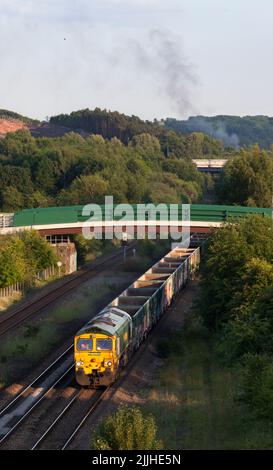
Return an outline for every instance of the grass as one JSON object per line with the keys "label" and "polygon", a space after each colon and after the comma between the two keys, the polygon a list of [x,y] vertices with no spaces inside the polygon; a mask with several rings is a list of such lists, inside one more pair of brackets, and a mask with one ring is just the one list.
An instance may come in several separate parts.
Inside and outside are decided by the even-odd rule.
{"label": "grass", "polygon": [[4,312],[16,302],[20,301],[22,299],[23,295],[21,292],[14,292],[12,296],[0,298],[0,315],[2,311],[3,312]]}
{"label": "grass", "polygon": [[[171,346],[168,350],[159,372],[156,385],[146,389],[145,393],[146,403],[145,408],[155,416],[161,438],[164,442],[166,449],[273,449],[273,427],[263,420],[258,420],[246,406],[238,400],[238,373],[223,366],[219,361],[214,351],[213,340],[196,318],[188,318],[185,331],[175,332],[170,337]],[[161,357],[165,339],[158,344],[158,350]],[[180,347],[176,347],[180,337]]]}
{"label": "grass", "polygon": [[147,257],[141,257],[137,255],[136,256],[125,261],[125,262],[122,266],[122,271],[126,272],[130,272],[143,273],[150,268],[153,263],[153,261]]}
{"label": "grass", "polygon": [[40,280],[36,279],[33,285],[26,287],[24,291],[20,292],[14,291],[12,295],[8,297],[6,297],[0,298],[0,315],[2,311],[4,314],[7,310],[15,304],[23,300],[25,300],[29,297],[38,292],[43,288],[52,283],[60,279],[58,275],[56,274],[45,280]]}

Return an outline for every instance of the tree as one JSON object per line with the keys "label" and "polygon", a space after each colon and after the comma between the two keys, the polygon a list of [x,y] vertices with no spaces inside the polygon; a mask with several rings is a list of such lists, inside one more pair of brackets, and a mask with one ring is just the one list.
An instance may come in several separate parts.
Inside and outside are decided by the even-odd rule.
{"label": "tree", "polygon": [[140,134],[133,137],[130,144],[131,145],[141,154],[146,156],[147,157],[151,157],[159,155],[161,153],[161,149],[159,140],[155,137],[147,133],[142,133],[144,134]]}
{"label": "tree", "polygon": [[47,207],[52,204],[52,198],[51,198],[40,191],[38,190],[36,191],[35,191],[26,198],[26,203],[27,207],[35,208],[38,207]]}
{"label": "tree", "polygon": [[11,211],[16,211],[21,209],[24,208],[24,195],[14,187],[12,186],[7,186],[2,192],[2,204],[3,210],[8,212]]}
{"label": "tree", "polygon": [[224,327],[218,342],[218,351],[228,364],[232,365],[237,361],[242,359],[247,354],[273,354],[273,348],[272,340],[273,332],[273,292],[272,287],[259,292],[257,300],[252,303],[243,304],[231,317]]}
{"label": "tree", "polygon": [[71,194],[73,198],[70,203],[77,204],[100,203],[104,203],[104,198],[107,194],[108,184],[101,176],[94,174],[96,175],[87,175],[81,176],[75,179],[72,184],[70,188]]}
{"label": "tree", "polygon": [[271,219],[262,217],[258,215],[252,215],[234,223],[228,223],[212,235],[208,243],[204,260],[201,270],[201,289],[197,304],[205,324],[212,329],[221,328],[223,324],[229,320],[234,310],[240,306],[242,302],[251,301],[253,291],[263,290],[264,286],[271,282],[271,266],[273,259],[273,225]]}
{"label": "tree", "polygon": [[222,174],[216,186],[216,190],[218,197],[220,203],[234,204],[263,207],[271,207],[272,197],[273,163],[272,155],[264,151],[261,151],[258,146],[254,146],[249,150],[243,149],[239,155],[229,160],[225,166]]}
{"label": "tree", "polygon": [[37,164],[36,168],[35,169],[35,173],[36,187],[45,192],[51,192],[53,189],[56,182],[56,179],[54,163],[49,159],[47,157],[43,157]]}
{"label": "tree", "polygon": [[32,230],[23,232],[22,239],[24,246],[24,252],[26,263],[28,267],[28,272],[34,275],[40,271],[46,269],[46,268],[55,264],[57,260],[55,255],[49,244],[47,243],[45,239],[40,236],[36,231]]}
{"label": "tree", "polygon": [[98,433],[92,436],[91,447],[92,449],[101,450],[153,450],[162,449],[163,443],[157,439],[157,428],[154,419],[152,415],[145,416],[139,408],[135,407],[129,407],[124,405],[119,407],[113,416],[108,416],[101,424]]}
{"label": "tree", "polygon": [[31,281],[38,272],[56,263],[56,258],[54,253],[49,244],[35,231],[26,231],[21,235],[7,235],[1,238],[0,239],[0,287],[7,287],[17,282]]}
{"label": "tree", "polygon": [[[53,118],[52,123],[64,125],[72,130],[63,136],[35,138],[27,131],[8,134],[5,138],[0,140],[0,209],[13,211],[28,207],[42,207],[49,205],[85,204],[90,202],[103,203],[105,194],[113,195],[115,203],[130,202],[196,202],[202,193],[204,185],[204,177],[199,173],[189,158],[191,151],[185,137],[173,131],[166,130],[161,123],[151,123],[141,120],[135,116],[130,117],[116,113],[110,113],[105,110],[97,109],[93,111],[85,110]],[[205,136],[194,137],[201,151]],[[58,127],[53,126],[53,135],[58,134]],[[157,189],[157,183],[162,186]]]}
{"label": "tree", "polygon": [[7,236],[0,239],[0,287],[6,287],[11,285],[17,282],[23,281],[27,272],[24,255],[24,245],[22,241],[18,236],[11,237]]}

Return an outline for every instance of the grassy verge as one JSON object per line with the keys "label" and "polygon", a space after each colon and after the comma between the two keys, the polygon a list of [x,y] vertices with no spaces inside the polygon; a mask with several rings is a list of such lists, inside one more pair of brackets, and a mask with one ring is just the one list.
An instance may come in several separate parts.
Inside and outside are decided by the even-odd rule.
{"label": "grassy verge", "polygon": [[238,372],[223,367],[216,356],[213,346],[213,339],[201,325],[198,318],[192,316],[186,320],[184,331],[173,333],[170,337],[167,350],[161,340],[158,345],[158,351],[163,361],[156,383],[144,392],[147,400],[145,406],[146,410],[154,415],[160,431],[160,437],[164,442],[166,449],[272,449],[273,428],[267,422],[257,419],[245,405],[238,400]]}

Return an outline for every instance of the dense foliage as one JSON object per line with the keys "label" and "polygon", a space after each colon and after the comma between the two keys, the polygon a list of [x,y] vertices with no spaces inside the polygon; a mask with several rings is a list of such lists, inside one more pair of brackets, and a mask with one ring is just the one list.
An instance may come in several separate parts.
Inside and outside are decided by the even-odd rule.
{"label": "dense foliage", "polygon": [[151,415],[145,416],[139,408],[135,407],[129,407],[125,405],[119,407],[117,411],[112,416],[108,416],[101,424],[98,432],[92,436],[91,448],[98,450],[153,450],[162,449],[162,444],[157,438],[157,429],[154,418]]}
{"label": "dense foliage", "polygon": [[160,142],[155,136],[146,133],[134,136],[127,146],[115,137],[110,140],[105,139],[100,135],[91,135],[85,138],[73,132],[58,138],[33,138],[27,130],[9,134],[0,141],[0,210],[9,211],[23,208],[56,205],[82,204],[92,202],[103,203],[105,195],[113,195],[115,203],[124,202],[138,203],[143,202],[195,202],[200,199],[205,182],[204,176],[199,174],[191,160],[183,157],[179,139],[171,145],[168,159]]}
{"label": "dense foliage", "polygon": [[113,112],[97,108],[93,111],[88,109],[76,111],[69,114],[62,114],[57,116],[51,117],[50,122],[55,125],[63,126],[75,131],[83,130],[87,133],[102,135],[106,139],[117,138],[127,145],[134,137],[143,134],[149,134],[155,137],[159,140],[162,152],[168,157],[175,156],[179,158],[207,158],[211,156],[219,156],[223,154],[224,150],[223,144],[218,140],[213,139],[211,136],[198,132],[185,136],[164,127],[164,122],[155,120],[154,122],[144,121],[136,116],[127,116],[117,112]]}
{"label": "dense foliage", "polygon": [[271,207],[272,202],[273,184],[273,152],[263,151],[256,145],[249,149],[241,149],[237,156],[231,159],[227,162],[215,188],[219,202],[222,203],[244,205],[248,206]]}
{"label": "dense foliage", "polygon": [[255,215],[248,217],[235,225],[228,224],[211,236],[206,249],[206,254],[201,272],[201,289],[197,305],[200,313],[206,326],[217,333],[218,343],[217,349],[220,356],[229,364],[237,367],[240,371],[241,397],[255,409],[260,415],[269,417],[273,422],[273,370],[272,366],[273,352],[273,224],[270,219]]}
{"label": "dense foliage", "polygon": [[54,265],[56,261],[55,255],[48,243],[34,231],[27,231],[20,235],[4,236],[0,238],[0,288],[9,286],[17,282],[31,282],[36,274],[50,266]]}
{"label": "dense foliage", "polygon": [[186,134],[194,132],[203,132],[215,138],[222,140],[226,146],[250,146],[257,143],[263,148],[269,149],[273,143],[273,117],[262,116],[246,116],[244,117],[222,115],[213,117],[199,116],[191,117],[187,120],[183,121],[168,118],[165,122],[166,127],[179,132]]}

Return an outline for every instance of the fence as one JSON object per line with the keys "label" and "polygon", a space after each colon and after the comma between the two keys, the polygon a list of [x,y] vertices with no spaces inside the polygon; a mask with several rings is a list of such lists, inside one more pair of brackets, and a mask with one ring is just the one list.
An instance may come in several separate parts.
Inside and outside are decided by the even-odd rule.
{"label": "fence", "polygon": [[42,271],[37,274],[36,279],[40,281],[48,279],[56,274],[56,270],[55,266],[51,266]]}
{"label": "fence", "polygon": [[21,293],[28,289],[29,287],[35,283],[35,281],[42,281],[46,280],[55,275],[57,271],[56,270],[55,266],[51,266],[46,269],[38,273],[33,280],[34,281],[22,282],[17,282],[10,286],[2,288],[0,288],[0,298],[12,297],[15,293]]}

